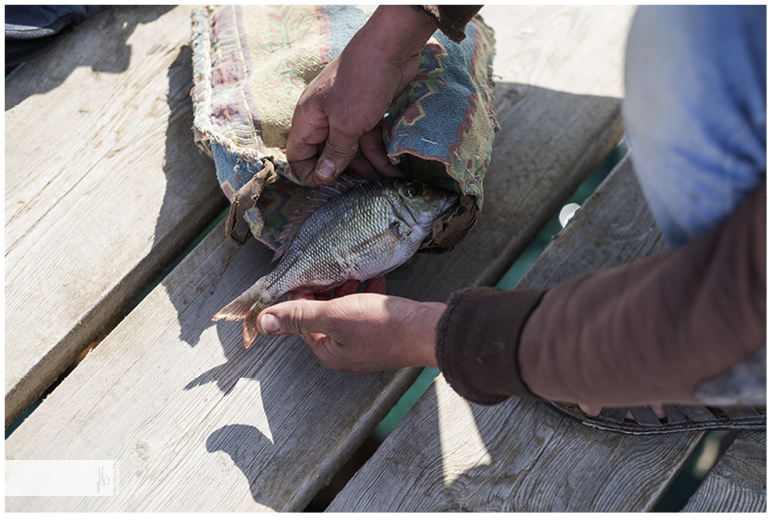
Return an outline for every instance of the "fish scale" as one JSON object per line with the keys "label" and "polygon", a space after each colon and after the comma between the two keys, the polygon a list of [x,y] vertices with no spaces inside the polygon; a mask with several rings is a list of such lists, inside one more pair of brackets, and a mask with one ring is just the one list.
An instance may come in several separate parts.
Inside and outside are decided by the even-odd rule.
{"label": "fish scale", "polygon": [[280,260],[274,270],[261,278],[245,292],[215,315],[212,320],[243,320],[244,346],[249,346],[257,336],[256,318],[259,313],[289,291],[330,289],[352,279],[362,281],[383,275],[401,265],[411,257],[430,233],[433,221],[451,208],[458,198],[451,193],[414,180],[394,179],[360,182],[343,179],[323,190],[307,202],[308,209],[300,211],[300,215],[287,225],[288,236],[281,235],[286,244],[275,253]]}

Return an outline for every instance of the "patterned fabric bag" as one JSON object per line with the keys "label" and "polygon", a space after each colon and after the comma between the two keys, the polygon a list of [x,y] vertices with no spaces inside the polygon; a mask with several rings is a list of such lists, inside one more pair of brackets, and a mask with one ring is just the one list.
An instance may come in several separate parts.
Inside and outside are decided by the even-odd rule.
{"label": "patterned fabric bag", "polygon": [[[236,233],[235,226],[242,219],[247,222],[251,233],[274,250],[281,245],[278,236],[289,219],[295,215],[311,191],[294,176],[284,154],[294,108],[306,85],[331,61],[365,22],[376,6],[252,6],[198,7],[193,12],[193,80],[194,130],[197,144],[215,161],[218,181],[232,205],[226,232],[233,242],[243,244],[249,233]],[[411,177],[430,182],[462,194],[460,208],[434,225],[433,236],[423,244],[421,251],[443,252],[452,249],[472,227],[483,204],[482,180],[489,163],[497,123],[493,114],[491,69],[494,41],[492,30],[478,16],[466,27],[466,39],[459,45],[437,31],[423,50],[417,77],[388,110],[383,138],[389,158]]]}

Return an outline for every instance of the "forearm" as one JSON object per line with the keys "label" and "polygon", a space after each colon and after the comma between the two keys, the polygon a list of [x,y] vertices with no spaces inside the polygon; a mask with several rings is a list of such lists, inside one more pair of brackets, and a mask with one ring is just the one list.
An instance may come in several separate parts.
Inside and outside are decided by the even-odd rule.
{"label": "forearm", "polygon": [[731,366],[756,354],[765,340],[766,277],[765,268],[765,190],[764,186],[742,207],[724,222],[687,245],[628,266],[586,276],[565,283],[545,295],[541,308],[533,314],[523,333],[519,354],[523,377],[532,391],[547,398],[564,400],[569,395],[582,404],[629,405],[656,402],[698,403],[695,393],[699,383],[719,375]]}
{"label": "forearm", "polygon": [[363,27],[354,36],[351,42],[354,48],[359,42],[364,46],[369,48],[372,55],[396,66],[400,66],[409,59],[419,55],[424,47],[426,42],[437,29],[436,24],[428,17],[405,5],[383,5],[378,7]]}
{"label": "forearm", "polygon": [[403,59],[420,54],[425,44],[435,31],[439,29],[456,43],[465,39],[465,28],[482,6],[445,5],[437,6],[380,5],[355,37],[363,39],[369,45],[375,45],[375,51],[385,60],[399,64]]}
{"label": "forearm", "polygon": [[[691,243],[664,254],[645,259],[630,265],[577,277],[547,291],[540,302],[526,301],[519,292],[501,293],[476,288],[452,300],[443,321],[462,304],[463,336],[449,336],[447,328],[439,329],[437,352],[439,365],[449,381],[464,397],[490,405],[512,395],[604,405],[629,405],[662,402],[694,403],[697,384],[758,353],[766,339],[765,203],[766,189],[763,185],[733,216]],[[500,323],[499,310],[503,305],[524,307],[525,323]],[[465,352],[462,365],[452,362],[459,352]]]}

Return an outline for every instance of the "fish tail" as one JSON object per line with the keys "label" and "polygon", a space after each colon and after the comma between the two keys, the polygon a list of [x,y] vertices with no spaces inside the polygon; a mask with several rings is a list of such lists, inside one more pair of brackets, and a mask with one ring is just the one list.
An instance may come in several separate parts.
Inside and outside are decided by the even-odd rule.
{"label": "fish tail", "polygon": [[265,296],[261,288],[260,280],[248,290],[223,308],[212,317],[212,321],[226,320],[227,321],[238,321],[243,320],[243,335],[244,345],[247,349],[258,335],[257,323],[256,319],[260,312],[271,304]]}
{"label": "fish tail", "polygon": [[255,305],[246,315],[243,322],[243,331],[242,331],[244,343],[244,347],[247,348],[251,345],[259,333],[257,327],[257,315],[266,307]]}

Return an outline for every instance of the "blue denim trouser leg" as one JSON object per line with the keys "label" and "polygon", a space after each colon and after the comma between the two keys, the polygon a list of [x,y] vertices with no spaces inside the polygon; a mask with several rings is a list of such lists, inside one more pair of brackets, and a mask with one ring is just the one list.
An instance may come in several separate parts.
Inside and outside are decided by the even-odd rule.
{"label": "blue denim trouser leg", "polygon": [[726,217],[762,182],[766,175],[766,21],[765,6],[643,6],[638,8],[628,37],[625,77],[625,117],[636,173],[650,207],[666,239],[672,247],[684,244]]}

